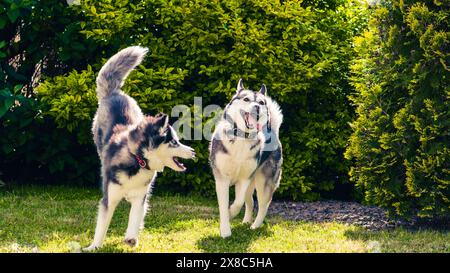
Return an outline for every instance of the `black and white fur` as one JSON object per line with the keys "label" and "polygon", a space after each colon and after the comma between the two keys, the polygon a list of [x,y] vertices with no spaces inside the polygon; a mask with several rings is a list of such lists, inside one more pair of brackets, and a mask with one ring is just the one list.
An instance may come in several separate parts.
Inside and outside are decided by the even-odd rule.
{"label": "black and white fur", "polygon": [[128,74],[140,63],[147,52],[146,48],[134,46],[122,50],[108,60],[99,73],[96,81],[99,104],[92,128],[94,139],[101,162],[101,172],[103,188],[103,197],[100,201],[96,228],[93,243],[84,251],[90,251],[102,246],[109,225],[115,208],[124,197],[131,205],[127,231],[125,237],[125,243],[135,247],[138,243],[138,234],[143,225],[147,207],[147,200],[157,173],[162,171],[166,166],[176,171],[183,171],[187,169],[176,159],[179,157],[188,159],[195,157],[194,149],[180,143],[175,131],[168,123],[168,115],[160,114],[154,117],[144,115],[135,100],[120,90]]}
{"label": "black and white fur", "polygon": [[[279,185],[281,176],[282,154],[282,148],[279,139],[279,130],[283,117],[279,105],[266,95],[266,88],[264,84],[258,93],[244,88],[242,78],[238,84],[236,93],[226,107],[223,116],[216,126],[210,146],[210,163],[215,179],[220,217],[220,233],[223,238],[229,237],[231,233],[230,220],[238,215],[245,202],[245,210],[244,223],[251,223],[253,218],[253,194],[256,187],[258,205],[258,211],[255,221],[251,224],[251,229],[256,229],[262,225],[274,192]],[[235,185],[235,201],[229,208],[229,187]]]}

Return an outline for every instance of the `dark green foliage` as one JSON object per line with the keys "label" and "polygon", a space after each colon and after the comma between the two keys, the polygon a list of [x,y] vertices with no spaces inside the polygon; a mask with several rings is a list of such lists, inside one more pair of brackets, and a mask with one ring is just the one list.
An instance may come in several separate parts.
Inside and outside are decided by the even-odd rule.
{"label": "dark green foliage", "polygon": [[92,61],[90,57],[98,48],[89,40],[84,39],[80,32],[79,20],[83,17],[68,7],[65,1],[52,0],[46,1],[27,0],[23,1],[3,0],[0,4],[0,28],[1,32],[0,43],[0,59],[1,63],[0,74],[0,83],[10,88],[18,83],[23,85],[27,95],[30,95],[41,74],[52,76],[62,74],[70,69],[85,68],[85,63]]}
{"label": "dark green foliage", "polygon": [[[45,115],[53,118],[60,128],[64,128],[78,136],[78,145],[89,143],[89,126],[96,108],[94,79],[103,62],[119,49],[136,44],[149,47],[150,51],[143,65],[131,74],[124,88],[125,92],[136,98],[145,112],[153,114],[159,111],[169,112],[173,106],[180,104],[193,105],[195,96],[202,97],[204,106],[210,104],[225,105],[235,91],[237,80],[243,76],[245,85],[257,90],[263,82],[268,86],[270,94],[281,104],[285,117],[281,135],[285,154],[284,173],[279,194],[291,198],[316,199],[319,193],[332,190],[336,184],[345,183],[348,166],[343,160],[343,151],[349,132],[348,123],[351,119],[351,111],[346,98],[351,89],[346,80],[348,63],[351,57],[350,41],[364,23],[363,7],[351,1],[333,1],[323,6],[321,1],[298,2],[294,1],[275,2],[271,1],[160,1],[118,1],[114,2],[82,1],[82,5],[73,8],[83,13],[83,19],[80,23],[81,33],[98,44],[107,46],[108,50],[102,53],[103,61],[94,63],[85,70],[48,80],[38,88],[40,99],[48,106]],[[163,186],[188,189],[213,194],[214,184],[207,161],[207,140],[191,142],[199,154],[198,162],[188,163],[190,171],[184,174],[166,171],[158,181]]]}
{"label": "dark green foliage", "polygon": [[[51,176],[57,180],[71,181],[69,169],[76,168],[77,181],[98,184],[92,176],[97,174],[98,161],[89,130],[97,104],[95,96],[95,76],[104,62],[121,48],[138,44],[148,47],[150,51],[143,64],[131,74],[123,90],[138,100],[139,104],[146,113],[153,114],[162,111],[170,113],[172,106],[185,103],[198,115],[193,107],[194,97],[202,97],[203,106],[214,104],[224,106],[234,93],[237,80],[242,76],[246,86],[257,90],[263,82],[267,85],[269,94],[281,104],[285,118],[281,133],[285,156],[283,178],[278,196],[311,200],[347,182],[348,165],[342,155],[350,130],[348,123],[352,117],[352,110],[346,98],[352,89],[347,80],[348,65],[352,56],[351,41],[365,24],[364,7],[357,1],[346,0],[324,1],[287,1],[257,0],[175,1],[162,0],[152,1],[88,1],[69,7],[59,2],[48,13],[60,6],[65,8],[51,15],[47,25],[59,24],[55,32],[38,38],[53,44],[47,48],[59,50],[41,53],[47,56],[56,56],[43,73],[47,80],[36,89],[42,114],[38,116],[48,128],[42,137],[30,128],[27,130],[41,142],[44,137],[55,142],[49,149],[55,155],[67,155],[68,160],[59,156],[56,170],[65,170]],[[198,152],[198,162],[188,162],[188,173],[180,174],[169,171],[163,173],[158,181],[158,187],[196,191],[210,194],[214,192],[214,184],[207,161],[207,140],[189,142]],[[47,157],[39,161],[45,166],[54,161]],[[59,129],[49,129],[54,125]]]}
{"label": "dark green foliage", "polygon": [[79,32],[80,27],[78,22],[81,18],[80,14],[68,8],[64,1],[51,0],[47,1],[39,1],[27,0],[23,1],[3,0],[0,4],[0,159],[0,169],[6,181],[27,181],[66,182],[75,183],[82,180],[76,177],[93,179],[97,176],[88,165],[81,166],[76,162],[90,162],[95,165],[97,161],[92,160],[91,152],[86,149],[73,149],[74,137],[68,134],[66,130],[55,130],[53,120],[44,118],[42,114],[42,105],[36,100],[34,89],[42,77],[58,75],[66,72],[70,69],[85,67],[85,63],[92,61],[91,57],[97,48],[90,40],[86,40]]}
{"label": "dark green foliage", "polygon": [[350,172],[351,178],[362,191],[367,202],[389,208],[398,215],[416,214],[420,216],[448,215],[450,211],[450,119],[449,110],[450,88],[450,3],[446,1],[387,1],[376,8],[369,25],[369,30],[361,37],[356,40],[357,58],[353,67],[353,83],[357,91],[352,98],[357,107],[357,119],[352,123],[353,130],[346,156],[355,162]]}

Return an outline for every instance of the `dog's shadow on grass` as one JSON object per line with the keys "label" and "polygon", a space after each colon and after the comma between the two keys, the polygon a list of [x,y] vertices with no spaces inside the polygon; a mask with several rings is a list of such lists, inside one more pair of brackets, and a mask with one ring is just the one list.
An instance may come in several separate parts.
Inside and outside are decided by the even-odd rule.
{"label": "dog's shadow on grass", "polygon": [[252,230],[250,229],[250,225],[246,224],[239,224],[237,225],[233,225],[232,230],[232,235],[225,239],[218,235],[211,235],[200,239],[197,243],[197,247],[203,251],[208,253],[215,252],[223,253],[232,252],[248,252],[250,244],[259,238],[262,238],[271,236],[273,232],[268,229],[266,224],[259,228],[260,229]]}

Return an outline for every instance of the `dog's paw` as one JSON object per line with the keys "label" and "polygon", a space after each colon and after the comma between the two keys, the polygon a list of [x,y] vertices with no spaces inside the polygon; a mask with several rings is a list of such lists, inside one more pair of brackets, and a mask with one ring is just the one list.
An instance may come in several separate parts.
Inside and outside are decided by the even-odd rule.
{"label": "dog's paw", "polygon": [[96,245],[91,244],[93,245],[91,245],[87,247],[82,249],[83,252],[91,252],[96,250],[100,247]]}
{"label": "dog's paw", "polygon": [[130,246],[130,247],[134,247],[138,246],[138,239],[136,238],[128,238],[124,240],[124,243]]}
{"label": "dog's paw", "polygon": [[259,226],[260,228],[262,224],[252,224],[250,228],[250,229],[254,230],[259,228]]}
{"label": "dog's paw", "polygon": [[253,220],[252,217],[244,217],[243,222],[242,220],[242,224],[251,224]]}
{"label": "dog's paw", "polygon": [[229,228],[227,229],[221,229],[220,234],[222,238],[226,238],[231,236],[232,232],[231,234],[231,229]]}

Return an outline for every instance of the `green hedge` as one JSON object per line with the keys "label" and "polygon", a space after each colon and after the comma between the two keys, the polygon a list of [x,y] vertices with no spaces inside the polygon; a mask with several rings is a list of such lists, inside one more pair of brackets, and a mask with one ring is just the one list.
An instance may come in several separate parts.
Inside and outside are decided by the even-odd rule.
{"label": "green hedge", "polygon": [[[177,104],[193,105],[195,97],[202,97],[204,106],[210,104],[225,105],[232,95],[238,78],[244,77],[245,85],[256,89],[263,83],[267,84],[269,94],[281,104],[285,118],[281,131],[285,159],[283,177],[277,197],[312,200],[322,197],[351,197],[352,186],[348,181],[348,173],[365,201],[388,208],[396,214],[425,216],[448,215],[450,206],[449,135],[450,62],[449,23],[450,3],[439,0],[430,1],[392,0],[373,6],[368,30],[364,32],[368,14],[366,7],[357,0],[309,0],[299,1],[245,0],[183,1],[157,0],[81,1],[80,5],[67,6],[66,1],[6,0],[0,2],[0,178],[5,182],[57,183],[99,185],[99,164],[89,128],[97,105],[95,94],[95,76],[105,61],[120,49],[132,45],[148,46],[150,51],[143,64],[132,72],[123,90],[135,98],[146,113],[169,112]],[[197,162],[187,162],[189,172],[183,174],[167,171],[159,177],[157,188],[213,194],[214,184],[207,161],[207,141],[189,141],[199,154]]]}
{"label": "green hedge", "polygon": [[0,179],[7,182],[61,183],[66,182],[75,183],[85,180],[97,180],[97,161],[91,157],[94,150],[89,146],[75,148],[76,138],[65,130],[55,129],[54,121],[44,117],[42,104],[36,98],[35,88],[43,77],[49,77],[62,74],[74,69],[84,69],[87,63],[94,62],[101,48],[92,40],[86,40],[80,32],[81,28],[79,22],[83,16],[79,12],[69,8],[65,1],[53,0],[44,1],[32,0],[5,0],[0,2],[0,150]]}
{"label": "green hedge", "polygon": [[[148,47],[150,51],[142,66],[132,73],[124,88],[125,92],[136,98],[145,112],[153,114],[159,111],[169,112],[177,104],[193,105],[195,95],[203,98],[203,105],[216,104],[224,106],[233,94],[238,79],[242,76],[247,87],[258,88],[263,82],[268,86],[269,92],[282,106],[285,119],[281,134],[285,155],[283,180],[279,191],[279,195],[299,199],[315,199],[319,197],[319,193],[329,191],[347,182],[348,164],[344,161],[343,152],[350,131],[348,124],[352,117],[352,110],[346,98],[352,89],[347,82],[348,65],[352,56],[351,41],[354,35],[359,32],[365,21],[363,6],[357,1],[291,1],[275,2],[270,0],[262,1],[175,1],[159,0],[155,1],[117,1],[113,3],[102,1],[82,1],[81,6],[72,7],[84,16],[80,23],[82,35],[107,49],[98,54],[104,59],[92,63],[83,70],[78,70],[58,77],[50,78],[37,89],[39,100],[45,104],[44,115],[54,120],[58,126],[77,136],[78,143],[74,143],[74,149],[80,145],[92,145],[89,127],[96,108],[94,81],[96,73],[107,58],[121,48],[138,44]],[[168,171],[158,181],[159,187],[187,189],[209,194],[213,193],[214,183],[207,161],[207,149],[208,141],[191,141],[199,155],[197,163],[188,163],[188,172],[182,175]]]}
{"label": "green hedge", "polygon": [[450,88],[450,5],[448,1],[395,1],[385,2],[376,9],[369,23],[369,30],[356,40],[356,49],[357,57],[352,68],[353,76],[352,81],[357,91],[351,99],[357,106],[357,119],[352,123],[353,130],[346,156],[354,162],[350,175],[362,191],[367,202],[389,208],[393,212],[400,215],[412,215],[427,216],[448,215],[450,211],[450,119],[449,110]]}
{"label": "green hedge", "polygon": [[[358,1],[345,0],[325,1],[320,0],[298,1],[245,0],[188,1],[150,0],[140,1],[86,1],[69,7],[61,2],[49,3],[47,20],[57,31],[40,36],[39,28],[36,35],[53,43],[42,55],[55,63],[47,66],[53,71],[42,71],[42,77],[46,80],[27,97],[31,100],[38,99],[35,111],[41,122],[34,121],[25,130],[33,137],[24,144],[33,143],[33,148],[15,145],[10,142],[2,143],[13,150],[2,161],[4,175],[15,178],[18,168],[13,167],[21,156],[31,157],[24,165],[32,170],[39,166],[42,181],[53,183],[85,183],[98,186],[98,162],[89,129],[96,107],[94,80],[97,72],[106,60],[121,48],[138,44],[148,47],[150,51],[143,64],[131,74],[123,89],[136,99],[146,113],[169,112],[175,104],[193,105],[195,95],[203,98],[203,105],[216,104],[224,106],[231,97],[238,79],[243,76],[245,85],[257,89],[263,82],[268,86],[269,94],[281,104],[285,118],[281,133],[285,156],[283,181],[277,195],[297,199],[311,200],[339,192],[346,185],[349,165],[344,159],[343,153],[350,130],[348,123],[352,119],[353,111],[346,96],[353,90],[348,81],[349,64],[352,57],[351,40],[363,29],[366,19],[364,6]],[[179,190],[192,190],[207,194],[213,194],[214,183],[207,161],[207,140],[189,142],[198,152],[198,161],[188,163],[189,171],[184,174],[167,171],[158,180],[158,187]],[[30,23],[41,15],[34,9],[27,9],[34,16],[21,18],[22,22]],[[30,1],[28,8],[32,5],[45,7],[41,1]],[[21,134],[12,130],[11,136]],[[31,66],[38,62],[29,60]],[[8,109],[9,116],[15,109]]]}

